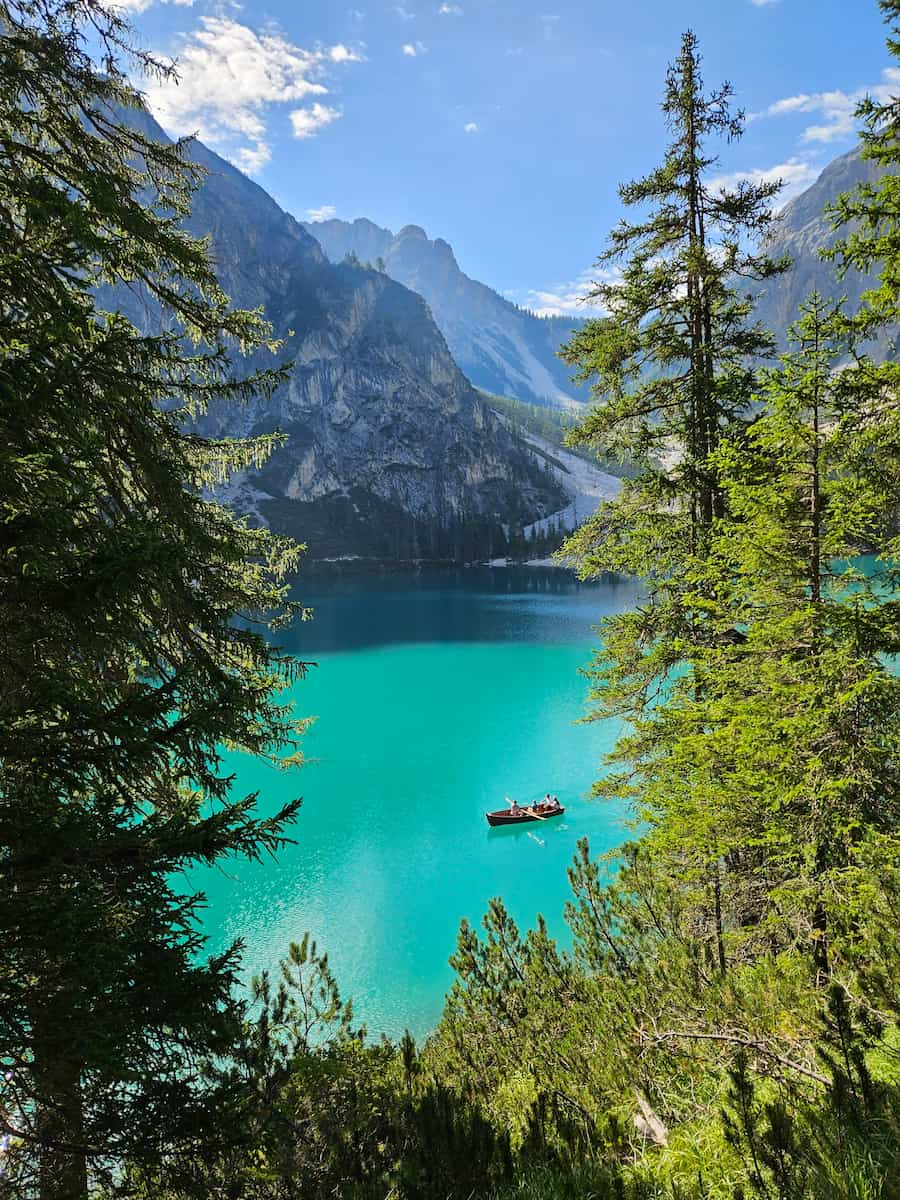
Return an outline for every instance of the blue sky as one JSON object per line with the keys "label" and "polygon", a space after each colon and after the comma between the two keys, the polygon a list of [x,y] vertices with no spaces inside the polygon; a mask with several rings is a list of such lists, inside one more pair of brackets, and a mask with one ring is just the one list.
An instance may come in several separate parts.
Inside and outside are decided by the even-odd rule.
{"label": "blue sky", "polygon": [[900,74],[884,47],[885,30],[875,0],[349,0],[272,0],[239,4],[217,0],[123,0],[143,45],[179,61],[180,85],[149,89],[150,105],[170,133],[198,132],[211,147],[244,168],[293,215],[366,216],[395,230],[413,222],[451,242],[463,270],[538,311],[572,312],[606,234],[621,214],[616,185],[656,165],[666,137],[658,106],[664,74],[686,27],[700,35],[707,84],[729,79],[750,119],[744,140],[722,148],[721,174],[764,173],[786,177],[791,195],[807,186],[826,163],[854,144],[854,98],[867,91],[900,93]]}

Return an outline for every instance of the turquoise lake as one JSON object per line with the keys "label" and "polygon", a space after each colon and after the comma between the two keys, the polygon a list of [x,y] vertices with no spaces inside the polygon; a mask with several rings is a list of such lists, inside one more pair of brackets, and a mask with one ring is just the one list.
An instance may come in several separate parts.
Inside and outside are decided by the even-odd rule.
{"label": "turquoise lake", "polygon": [[[229,863],[224,870],[191,872],[189,884],[209,897],[204,923],[214,952],[238,936],[245,941],[245,974],[276,965],[290,943],[308,930],[328,955],[339,983],[372,1035],[426,1034],[437,1023],[452,973],[448,966],[461,916],[479,922],[489,898],[500,895],[523,928],[542,912],[552,932],[564,938],[563,908],[569,893],[566,872],[578,838],[588,836],[594,853],[614,847],[625,835],[622,810],[584,797],[617,733],[609,724],[576,724],[585,709],[587,682],[580,672],[598,638],[591,628],[603,616],[635,605],[637,585],[617,579],[582,585],[566,572],[538,569],[471,568],[369,578],[311,579],[297,595],[316,610],[315,620],[282,633],[280,642],[291,653],[319,664],[293,689],[297,713],[318,718],[304,741],[309,765],[290,774],[244,759],[234,760],[239,791],[260,791],[260,808],[268,813],[293,795],[305,798],[291,844],[274,861]],[[562,819],[505,830],[489,830],[483,814],[511,797],[529,802],[550,789],[568,809]]]}

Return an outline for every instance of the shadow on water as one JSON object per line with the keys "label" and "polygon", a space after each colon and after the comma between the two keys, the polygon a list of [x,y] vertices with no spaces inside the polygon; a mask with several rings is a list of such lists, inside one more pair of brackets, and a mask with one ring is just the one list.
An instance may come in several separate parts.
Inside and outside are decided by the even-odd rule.
{"label": "shadow on water", "polygon": [[489,841],[496,840],[519,841],[527,839],[543,841],[546,837],[559,833],[568,833],[570,827],[565,820],[548,820],[531,822],[520,825],[488,827],[487,836]]}
{"label": "shadow on water", "polygon": [[[569,571],[551,568],[429,567],[411,573],[368,576],[300,576],[294,590],[294,598],[313,609],[313,621],[296,623],[278,637],[283,649],[303,659],[334,652],[349,652],[389,645],[442,643],[535,642],[560,644],[591,641],[591,627],[606,615],[633,606],[640,593],[635,581],[612,576],[582,583]],[[361,613],[361,595],[366,599]]]}

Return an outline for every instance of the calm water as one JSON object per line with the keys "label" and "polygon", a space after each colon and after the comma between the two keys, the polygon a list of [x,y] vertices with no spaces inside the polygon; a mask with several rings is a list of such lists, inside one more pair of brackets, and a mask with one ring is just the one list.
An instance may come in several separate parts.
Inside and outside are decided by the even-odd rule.
{"label": "calm water", "polygon": [[[291,776],[246,760],[234,760],[241,790],[259,790],[265,812],[297,793],[305,798],[292,845],[274,862],[229,864],[227,870],[193,872],[189,882],[209,896],[206,924],[214,951],[238,935],[246,941],[246,973],[276,964],[288,945],[307,929],[328,952],[339,982],[372,1034],[425,1033],[437,1023],[452,975],[447,962],[462,915],[478,922],[490,897],[501,895],[522,926],[543,912],[553,933],[563,934],[562,910],[568,894],[566,871],[578,838],[587,835],[597,853],[622,841],[621,811],[583,798],[616,731],[608,726],[574,724],[584,710],[586,682],[578,673],[595,639],[591,627],[602,615],[634,605],[636,587],[622,580],[582,586],[562,571],[478,568],[381,579],[312,580],[300,596],[316,608],[316,619],[281,637],[288,650],[319,665],[294,691],[298,713],[319,718],[305,740],[309,766]],[[530,801],[551,789],[568,808],[562,820],[489,832],[483,813],[511,796]]]}

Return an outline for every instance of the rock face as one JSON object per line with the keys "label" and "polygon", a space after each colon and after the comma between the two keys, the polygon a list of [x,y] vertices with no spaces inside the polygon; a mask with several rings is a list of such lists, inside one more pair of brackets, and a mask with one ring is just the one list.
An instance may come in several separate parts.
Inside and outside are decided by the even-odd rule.
{"label": "rock face", "polygon": [[[192,232],[211,235],[213,257],[223,289],[242,308],[262,307],[293,364],[288,383],[268,402],[214,407],[202,423],[202,431],[231,438],[281,430],[288,440],[260,470],[233,481],[225,494],[237,507],[307,543],[313,558],[356,555],[392,558],[429,557],[470,558],[500,551],[504,525],[521,526],[560,507],[565,501],[560,488],[519,438],[508,432],[459,371],[423,299],[378,271],[329,263],[317,242],[258,186],[199,143],[190,153],[209,173],[197,196],[189,226]],[[120,308],[143,328],[152,328],[160,319],[138,294],[119,288],[100,297],[101,306]],[[163,131],[144,115],[147,131],[164,140]],[[259,356],[247,366],[273,365],[271,356]]]}
{"label": "rock face", "polygon": [[832,228],[826,209],[844,192],[852,190],[860,183],[876,182],[882,171],[873,161],[863,159],[857,148],[830,163],[812,186],[786,206],[778,218],[768,247],[773,256],[788,255],[792,261],[792,269],[770,283],[760,297],[757,312],[762,323],[777,334],[782,348],[786,345],[788,326],[797,319],[799,305],[816,289],[827,298],[847,297],[849,312],[856,308],[861,294],[874,281],[853,270],[840,280],[836,276],[835,264],[821,259],[818,253],[846,235],[846,230],[836,233]]}
{"label": "rock face", "polygon": [[430,240],[421,227],[410,225],[395,234],[363,218],[351,223],[333,220],[305,224],[304,228],[315,236],[331,260],[338,263],[351,253],[364,263],[383,259],[387,275],[424,297],[456,361],[473,384],[490,392],[548,406],[568,406],[574,401],[587,396],[571,382],[568,369],[555,355],[579,321],[572,318],[539,318],[517,307],[485,285],[468,277],[460,270],[450,245],[442,239]]}

